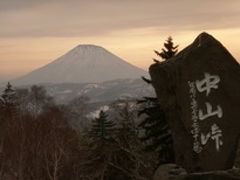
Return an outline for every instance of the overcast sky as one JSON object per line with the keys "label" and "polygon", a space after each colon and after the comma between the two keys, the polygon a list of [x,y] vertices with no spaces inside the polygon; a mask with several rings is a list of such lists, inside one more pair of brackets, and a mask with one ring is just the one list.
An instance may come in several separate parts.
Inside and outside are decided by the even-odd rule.
{"label": "overcast sky", "polygon": [[0,80],[10,79],[28,72],[53,60],[79,44],[94,44],[102,46],[131,63],[145,69],[152,63],[151,57],[155,57],[152,49],[160,49],[165,39],[171,35],[176,43],[182,48],[192,42],[197,35],[203,31],[207,31],[218,39],[228,48],[235,58],[240,59],[239,47],[240,47],[240,0],[145,0],[42,0],[0,0]]}

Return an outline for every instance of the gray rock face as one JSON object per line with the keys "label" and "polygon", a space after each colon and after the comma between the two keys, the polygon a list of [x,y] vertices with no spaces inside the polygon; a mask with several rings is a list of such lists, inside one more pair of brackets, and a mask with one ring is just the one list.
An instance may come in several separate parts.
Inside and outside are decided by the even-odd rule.
{"label": "gray rock face", "polygon": [[180,179],[184,177],[184,179],[187,175],[186,170],[177,166],[176,164],[166,164],[159,166],[155,172],[153,178],[151,179],[156,180],[169,180]]}
{"label": "gray rock face", "polygon": [[183,50],[176,56],[165,62],[152,65],[149,70],[155,90],[160,101],[165,108],[169,118],[169,122],[173,135],[177,164],[183,167],[189,172],[220,170],[228,169],[232,168],[234,162],[237,146],[238,139],[240,134],[240,67],[238,63],[226,49],[215,39],[206,33],[201,33],[192,44]]}
{"label": "gray rock face", "polygon": [[217,172],[218,171],[214,172],[204,173],[192,174],[188,175],[184,177],[184,176],[173,179],[171,180],[240,180],[240,176],[239,175],[235,175],[230,173],[226,171],[221,171]]}
{"label": "gray rock face", "polygon": [[235,169],[220,171],[216,171],[197,173],[193,173],[187,174],[185,170],[184,169],[179,167],[174,164],[165,164],[160,166],[158,166],[160,167],[156,170],[152,179],[155,180],[240,180],[240,171],[239,169]]}

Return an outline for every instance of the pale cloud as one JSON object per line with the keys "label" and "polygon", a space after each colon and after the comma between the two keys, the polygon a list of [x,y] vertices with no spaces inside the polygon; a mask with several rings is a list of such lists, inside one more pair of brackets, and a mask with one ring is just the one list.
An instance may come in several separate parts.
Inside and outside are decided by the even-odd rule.
{"label": "pale cloud", "polygon": [[104,35],[114,31],[138,28],[156,27],[163,31],[170,31],[172,32],[188,30],[209,29],[215,29],[232,27],[239,27],[240,15],[239,9],[240,5],[240,1],[234,0],[227,1],[223,0],[180,0],[182,1],[175,0],[171,1],[163,0],[125,0],[121,1],[115,0],[90,0],[86,1],[76,0],[41,0],[37,1],[33,0],[9,0],[7,1],[1,1],[0,6],[3,10],[0,14],[0,22],[1,26],[0,33],[0,37],[46,37],[50,36],[59,37],[71,37],[99,35]]}
{"label": "pale cloud", "polygon": [[223,43],[237,59],[240,59],[239,49],[240,45],[238,38],[240,35],[240,0],[234,0],[149,0],[47,0],[0,0],[0,79],[8,79],[26,73],[47,63],[55,59],[75,46],[79,44],[96,44],[102,46],[123,58],[129,62],[145,69],[152,63],[152,57],[154,57],[153,49],[160,49],[167,36],[172,35],[176,43],[180,44],[181,49],[193,41],[196,36],[203,31],[206,31],[213,35]]}

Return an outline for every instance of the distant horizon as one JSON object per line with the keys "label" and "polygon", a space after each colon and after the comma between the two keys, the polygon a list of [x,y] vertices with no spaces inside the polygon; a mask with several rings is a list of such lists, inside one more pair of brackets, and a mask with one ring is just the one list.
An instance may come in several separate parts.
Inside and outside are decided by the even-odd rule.
{"label": "distant horizon", "polygon": [[[7,79],[3,80],[5,79],[1,80],[0,78],[0,83],[9,82],[14,81],[12,80],[18,79],[18,78],[26,75],[32,72],[45,66],[55,61],[61,57],[65,55],[71,51],[72,50],[80,46],[94,46],[103,48],[107,50],[107,51],[109,50],[100,45],[94,44],[78,44],[78,45],[74,47],[58,57],[57,57],[53,60],[49,62],[47,62],[47,63],[35,68],[35,69],[30,70],[30,71],[23,74],[21,74],[18,76],[14,77],[10,79]],[[126,62],[129,63],[134,66],[143,70],[147,72],[148,71],[131,63],[124,59],[123,59],[116,54],[113,53],[113,52],[109,52],[112,53],[120,58]]]}
{"label": "distant horizon", "polygon": [[[34,71],[51,63],[56,60],[60,57],[64,55],[73,49],[81,45],[89,45],[96,46],[104,48],[109,51],[108,49],[107,49],[104,47],[98,44],[91,44],[85,43],[87,44],[80,43],[82,44],[79,44],[75,46],[71,49],[68,50],[63,54],[50,61],[45,64],[41,65],[40,66],[33,69],[30,69],[30,71],[11,77],[13,78],[9,78],[1,79],[0,77],[0,83],[5,83],[10,82],[18,78],[26,75],[32,72],[33,71]],[[149,65],[149,66],[145,68],[143,67],[137,66],[137,65],[132,63],[127,60],[122,58],[122,57],[117,54],[114,54],[116,53],[110,51],[112,53],[121,58],[125,61],[137,67],[142,69],[147,72],[148,71],[148,67],[153,63],[155,62],[152,61]],[[239,63],[240,63],[240,59],[237,59],[234,57],[237,61]],[[183,49],[185,48],[186,47],[182,48],[179,52]],[[157,56],[156,58],[158,58]]]}
{"label": "distant horizon", "polygon": [[0,1],[0,22],[1,26],[0,33],[0,82],[11,80],[26,74],[53,61],[71,49],[80,44],[92,44],[101,46],[130,63],[146,71],[152,62],[152,58],[157,58],[153,50],[161,51],[163,44],[168,36],[172,36],[174,43],[179,45],[179,51],[191,44],[198,35],[204,31],[212,35],[222,43],[230,52],[239,63],[240,61],[240,40],[236,37],[240,37],[240,14],[239,9],[240,5],[240,1],[234,0],[229,1],[221,0],[215,0],[211,1],[203,0],[197,0],[193,2],[192,0],[174,1],[159,0],[143,1],[132,0],[126,1],[118,1],[106,0],[102,1],[94,0],[87,1],[79,0],[71,0],[67,1],[63,0],[42,1],[28,0],[12,0],[8,1]]}

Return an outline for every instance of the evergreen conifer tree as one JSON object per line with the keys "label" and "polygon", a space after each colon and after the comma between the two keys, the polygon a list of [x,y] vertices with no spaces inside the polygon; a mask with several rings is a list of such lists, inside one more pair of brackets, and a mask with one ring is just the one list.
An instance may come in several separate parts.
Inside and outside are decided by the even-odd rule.
{"label": "evergreen conifer tree", "polygon": [[94,119],[91,130],[91,137],[88,150],[86,156],[86,162],[83,168],[90,172],[94,179],[104,179],[108,180],[115,179],[122,179],[126,180],[139,179],[147,179],[151,174],[153,170],[148,162],[148,159],[142,151],[141,144],[138,138],[135,138],[134,129],[133,118],[128,102],[125,103],[114,104],[114,112],[116,109],[116,114],[111,114],[117,123],[116,127],[114,122],[109,120],[107,115],[101,110],[99,117]]}
{"label": "evergreen conifer tree", "polygon": [[[169,60],[172,57],[176,55],[178,51],[178,45],[175,46],[173,42],[173,40],[171,36],[170,35],[164,44],[164,48],[162,48],[162,52],[160,52],[156,50],[153,51],[156,53],[157,57],[158,55],[161,59],[165,60]],[[153,60],[156,62],[158,62],[160,61],[154,58]]]}
{"label": "evergreen conifer tree", "polygon": [[1,110],[5,115],[10,117],[11,116],[13,115],[16,110],[17,104],[16,93],[11,84],[10,85],[9,81],[6,87],[1,96]]}
{"label": "evergreen conifer tree", "polygon": [[8,83],[1,97],[2,97],[3,103],[6,105],[10,105],[14,104],[15,98],[15,90],[13,90],[12,86],[8,81]]}
{"label": "evergreen conifer tree", "polygon": [[97,139],[106,140],[112,139],[115,128],[115,123],[107,118],[108,117],[106,113],[102,110],[101,110],[99,114],[99,117],[95,118],[92,123],[91,132],[92,137]]}
{"label": "evergreen conifer tree", "polygon": [[[158,164],[169,163],[173,163],[175,160],[175,158],[173,146],[173,142],[170,130],[165,113],[160,103],[156,97],[146,97],[138,102],[138,103],[143,105],[143,108],[139,112],[139,116],[145,115],[146,116],[143,120],[139,125],[140,128],[144,129],[145,132],[143,137],[140,138],[145,142],[147,151],[153,151],[157,153],[158,157]],[[161,52],[154,50],[155,53],[164,60],[168,60],[176,54],[178,50],[178,46],[175,46],[173,42],[171,37],[169,37],[164,44],[164,49],[163,47]],[[144,77],[142,78],[146,83],[151,84],[151,80]],[[156,59],[153,59],[155,63],[160,63],[160,61]]]}
{"label": "evergreen conifer tree", "polygon": [[150,152],[154,151],[158,156],[158,163],[156,164],[170,163],[174,162],[175,156],[174,158],[173,143],[171,135],[171,134],[166,117],[163,109],[158,101],[158,99],[154,97],[145,97],[144,99],[139,101],[139,103],[143,104],[144,108],[140,111],[139,112],[139,116],[140,116],[144,114],[145,118],[139,125],[145,132],[143,137],[139,138],[145,142],[146,147],[146,151],[150,151]]}

